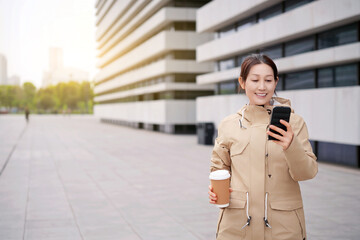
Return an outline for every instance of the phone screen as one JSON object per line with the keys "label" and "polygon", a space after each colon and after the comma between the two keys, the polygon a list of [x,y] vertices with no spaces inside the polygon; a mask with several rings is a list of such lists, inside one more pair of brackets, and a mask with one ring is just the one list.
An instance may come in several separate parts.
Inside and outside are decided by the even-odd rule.
{"label": "phone screen", "polygon": [[[271,116],[270,125],[274,125],[286,131],[287,130],[286,127],[282,124],[280,122],[281,118],[282,119],[288,122],[289,122],[290,119],[291,109],[290,107],[280,106],[276,106],[278,107],[274,107]],[[280,133],[272,129],[270,129],[270,131],[282,136]],[[277,139],[269,135],[268,138],[270,140],[277,140]]]}

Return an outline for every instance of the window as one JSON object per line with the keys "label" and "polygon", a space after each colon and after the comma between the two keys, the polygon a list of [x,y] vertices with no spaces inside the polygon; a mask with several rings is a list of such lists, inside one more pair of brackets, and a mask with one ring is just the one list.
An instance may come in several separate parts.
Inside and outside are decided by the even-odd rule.
{"label": "window", "polygon": [[237,66],[241,66],[242,63],[247,56],[251,55],[251,53],[246,53],[248,54],[245,54],[237,56]]}
{"label": "window", "polygon": [[231,25],[227,27],[220,30],[219,33],[219,37],[221,38],[228,35],[232,34],[237,31],[236,30],[236,29],[235,25]]}
{"label": "window", "polygon": [[286,0],[285,3],[285,12],[289,11],[301,6],[309,3],[313,1],[314,0]]}
{"label": "window", "polygon": [[336,46],[354,42],[358,41],[358,24],[356,23],[352,24],[327,31],[318,35],[318,49],[321,49]]}
{"label": "window", "polygon": [[235,59],[233,58],[228,59],[219,61],[219,67],[220,71],[221,71],[233,68],[235,67]]}
{"label": "window", "polygon": [[357,64],[350,64],[352,65],[347,65],[335,67],[335,86],[346,86],[357,85],[358,81],[358,69]]}
{"label": "window", "polygon": [[286,57],[294,55],[311,51],[315,50],[315,36],[311,36],[309,37],[308,37],[285,43],[285,55]]}
{"label": "window", "polygon": [[320,161],[323,161],[343,164],[351,166],[355,166],[358,167],[359,153],[358,148],[359,150],[359,146],[353,145],[341,144],[325,142],[318,142],[317,147],[317,156]]}
{"label": "window", "polygon": [[333,68],[323,68],[318,70],[318,86],[319,88],[330,87],[334,87],[335,85],[334,77],[334,73]]}
{"label": "window", "polygon": [[196,23],[194,22],[175,22],[174,25],[174,29],[177,31],[196,31]]}
{"label": "window", "polygon": [[196,56],[196,54],[194,50],[182,50],[184,51],[176,50],[178,51],[173,51],[173,53],[174,59],[178,59],[191,60],[195,60]]}
{"label": "window", "polygon": [[252,16],[243,20],[239,21],[237,25],[237,31],[244,29],[253,25],[256,24],[256,15]]}
{"label": "window", "polygon": [[236,94],[237,92],[237,82],[236,80],[232,80],[230,81],[219,83],[219,93],[220,95],[231,94]]}
{"label": "window", "polygon": [[293,73],[285,74],[285,90],[302,89],[315,88],[315,71],[313,70],[309,71],[306,71]]}
{"label": "window", "polygon": [[266,20],[270,18],[278,15],[282,13],[282,3],[281,3],[274,6],[264,10],[259,13],[259,17],[258,22],[261,22]]}
{"label": "window", "polygon": [[260,51],[262,53],[268,56],[273,59],[275,59],[283,57],[283,51],[282,44],[281,44],[267,48],[264,49]]}

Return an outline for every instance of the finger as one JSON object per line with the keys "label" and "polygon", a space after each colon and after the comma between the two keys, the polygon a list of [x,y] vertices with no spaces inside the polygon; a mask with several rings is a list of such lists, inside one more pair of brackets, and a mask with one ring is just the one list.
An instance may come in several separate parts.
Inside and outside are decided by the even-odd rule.
{"label": "finger", "polygon": [[283,137],[270,131],[267,131],[267,134],[273,137],[279,141],[282,141],[283,139]]}
{"label": "finger", "polygon": [[210,191],[208,192],[209,196],[211,196],[215,198],[217,197],[215,193]]}
{"label": "finger", "polygon": [[286,131],[274,125],[271,125],[268,127],[276,131],[282,135],[284,136],[286,133]]}
{"label": "finger", "polygon": [[213,191],[213,189],[212,185],[209,185],[209,190],[212,191]]}
{"label": "finger", "polygon": [[287,130],[292,127],[290,126],[292,125],[288,124],[290,123],[282,119],[280,119],[280,123],[284,125],[287,129]]}
{"label": "finger", "polygon": [[229,188],[229,191],[230,193],[234,191],[233,190],[232,188]]}

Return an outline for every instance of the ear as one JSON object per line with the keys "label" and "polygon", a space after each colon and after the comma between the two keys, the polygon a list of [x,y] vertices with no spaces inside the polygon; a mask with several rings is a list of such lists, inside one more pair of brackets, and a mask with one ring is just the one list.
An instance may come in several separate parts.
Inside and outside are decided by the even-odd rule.
{"label": "ear", "polygon": [[277,77],[275,81],[276,85],[275,83],[275,87],[276,87],[279,81],[279,77]]}
{"label": "ear", "polygon": [[239,83],[242,89],[245,89],[245,83],[242,78],[243,77],[239,77],[238,80]]}

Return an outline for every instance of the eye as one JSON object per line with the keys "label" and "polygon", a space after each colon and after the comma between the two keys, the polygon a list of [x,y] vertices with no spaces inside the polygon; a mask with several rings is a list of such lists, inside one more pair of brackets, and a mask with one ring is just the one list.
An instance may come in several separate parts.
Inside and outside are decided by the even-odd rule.
{"label": "eye", "polygon": [[256,82],[259,80],[257,79],[253,79],[250,81]]}
{"label": "eye", "polygon": [[272,82],[274,80],[270,79],[268,79],[264,81],[268,82]]}

